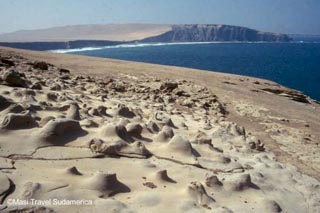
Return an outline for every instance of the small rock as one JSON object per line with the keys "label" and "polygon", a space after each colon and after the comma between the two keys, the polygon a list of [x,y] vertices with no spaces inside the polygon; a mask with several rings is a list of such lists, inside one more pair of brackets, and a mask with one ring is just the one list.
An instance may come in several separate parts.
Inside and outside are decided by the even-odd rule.
{"label": "small rock", "polygon": [[205,182],[206,186],[210,187],[221,186],[223,185],[221,181],[220,181],[216,175],[210,175],[212,176],[207,176]]}
{"label": "small rock", "polygon": [[45,62],[35,62],[33,66],[33,68],[43,70],[48,70],[48,64]]}
{"label": "small rock", "polygon": [[174,82],[165,82],[161,84],[160,89],[161,90],[170,92],[177,88],[178,88],[178,83]]}
{"label": "small rock", "polygon": [[146,182],[144,183],[143,184],[143,185],[152,189],[154,188],[158,188],[157,187],[154,183],[150,182]]}
{"label": "small rock", "polygon": [[20,73],[13,70],[8,70],[10,71],[5,72],[3,76],[3,80],[10,86],[23,87],[27,87],[27,84],[25,79],[23,79],[21,74]]}
{"label": "small rock", "polygon": [[47,99],[52,101],[56,101],[58,97],[56,93],[52,93],[51,92],[47,93]]}
{"label": "small rock", "polygon": [[59,70],[60,75],[61,74],[70,74],[70,70],[62,68]]}
{"label": "small rock", "polygon": [[1,62],[6,65],[9,66],[14,66],[15,65],[14,61],[13,61],[9,59],[1,58]]}
{"label": "small rock", "polygon": [[42,87],[40,83],[38,82],[34,83],[31,87],[31,89],[38,90],[42,90]]}
{"label": "small rock", "polygon": [[61,87],[59,84],[56,84],[52,86],[51,85],[50,90],[57,91],[61,91],[62,88]]}
{"label": "small rock", "polygon": [[10,113],[6,115],[0,126],[1,126],[0,128],[3,129],[13,130],[22,129],[32,128],[36,126],[37,126],[37,124],[35,120],[31,115],[27,113],[23,114],[14,113]]}

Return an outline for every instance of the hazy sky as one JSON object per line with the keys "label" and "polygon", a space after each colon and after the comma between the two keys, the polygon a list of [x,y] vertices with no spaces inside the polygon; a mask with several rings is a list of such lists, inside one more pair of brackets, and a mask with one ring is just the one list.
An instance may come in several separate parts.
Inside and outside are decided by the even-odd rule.
{"label": "hazy sky", "polygon": [[266,31],[289,33],[320,34],[320,0],[0,0],[0,33],[16,31],[22,29],[31,29],[46,28],[54,26],[81,24],[127,23],[147,23],[172,24],[195,23],[230,24],[244,26]]}

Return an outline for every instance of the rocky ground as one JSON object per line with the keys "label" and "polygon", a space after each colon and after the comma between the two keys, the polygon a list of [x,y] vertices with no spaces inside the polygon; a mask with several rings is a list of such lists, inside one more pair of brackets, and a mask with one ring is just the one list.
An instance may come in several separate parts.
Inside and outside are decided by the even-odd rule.
{"label": "rocky ground", "polygon": [[[272,113],[274,109],[262,107],[260,102],[251,102],[244,98],[229,98],[233,95],[223,94],[218,89],[216,94],[210,87],[199,84],[189,78],[167,79],[160,75],[140,75],[123,72],[99,76],[67,69],[60,65],[36,60],[2,49],[0,67],[0,211],[11,212],[19,210],[27,212],[222,212],[320,212],[319,154],[318,137],[306,121]],[[256,81],[253,93],[260,93],[296,104],[318,107],[314,101],[298,92],[281,88],[276,90],[271,84],[266,90],[266,85]],[[93,205],[10,205],[10,199],[31,200],[41,200],[58,199],[75,200],[80,199],[93,201]],[[246,81],[240,78],[221,81],[221,85],[228,86],[232,92],[232,87]],[[305,169],[302,165],[309,163],[309,167]],[[262,127],[259,131],[251,126]],[[291,160],[299,157],[299,161]]]}

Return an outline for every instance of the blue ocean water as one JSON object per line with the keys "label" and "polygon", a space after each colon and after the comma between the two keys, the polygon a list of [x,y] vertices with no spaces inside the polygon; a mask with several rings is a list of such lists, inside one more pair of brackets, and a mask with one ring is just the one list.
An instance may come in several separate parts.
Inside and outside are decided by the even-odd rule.
{"label": "blue ocean water", "polygon": [[156,44],[150,45],[146,44],[130,45],[122,45],[114,47],[110,47],[82,50],[75,50],[72,54],[84,55],[125,60],[144,62],[185,67],[250,76],[267,79],[277,82],[288,87],[300,90],[314,99],[320,101],[320,43],[207,43],[201,44]]}

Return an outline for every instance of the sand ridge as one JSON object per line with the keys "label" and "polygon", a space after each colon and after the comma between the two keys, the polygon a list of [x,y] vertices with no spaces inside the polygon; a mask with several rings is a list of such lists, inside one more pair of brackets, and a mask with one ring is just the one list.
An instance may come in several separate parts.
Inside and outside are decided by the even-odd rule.
{"label": "sand ridge", "polygon": [[14,32],[0,34],[0,41],[3,42],[59,42],[63,41],[86,40],[97,40],[104,41],[102,40],[115,41],[131,41],[140,40],[145,38],[159,35],[169,31],[172,29],[172,25],[156,24],[97,24],[93,25],[78,25],[64,26],[54,27],[46,29],[28,30],[22,30]]}
{"label": "sand ridge", "polygon": [[[225,100],[207,87],[186,79],[172,80],[147,75],[139,76],[121,72],[116,75],[94,76],[71,72],[63,67],[44,62],[35,61],[9,52],[0,56],[12,61],[14,65],[6,63],[1,68],[0,101],[0,195],[1,207],[5,213],[19,209],[27,211],[84,212],[92,211],[101,212],[109,211],[122,212],[265,212],[319,212],[320,190],[319,180],[306,175],[290,164],[277,161],[275,155],[262,138],[229,118],[232,109],[220,100]],[[11,206],[6,202],[11,198],[20,199],[87,199],[95,201],[93,206]],[[232,106],[244,117],[256,118],[262,119],[259,113],[269,113],[265,108],[236,102]],[[267,120],[276,118],[265,116]]]}

